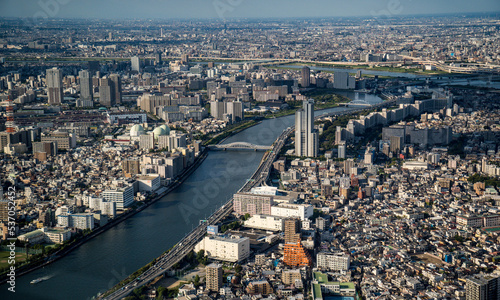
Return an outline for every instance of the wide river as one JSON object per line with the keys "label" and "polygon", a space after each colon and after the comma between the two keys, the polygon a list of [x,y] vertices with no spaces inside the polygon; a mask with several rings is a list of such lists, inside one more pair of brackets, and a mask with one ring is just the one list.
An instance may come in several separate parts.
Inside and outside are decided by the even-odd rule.
{"label": "wide river", "polygon": [[[84,244],[66,256],[48,266],[16,279],[16,294],[7,291],[7,285],[0,286],[0,299],[45,299],[49,300],[89,299],[101,292],[105,292],[127,276],[156,258],[186,235],[195,226],[217,209],[235,193],[256,170],[264,152],[241,151],[237,152],[214,151],[209,153],[206,159],[180,187],[149,207]],[[280,118],[267,120],[227,139],[225,143],[243,141],[261,145],[271,145],[283,130],[294,124],[294,115]],[[29,281],[44,276],[50,276],[49,280],[32,285]],[[346,110],[339,107],[322,111],[322,113]]]}

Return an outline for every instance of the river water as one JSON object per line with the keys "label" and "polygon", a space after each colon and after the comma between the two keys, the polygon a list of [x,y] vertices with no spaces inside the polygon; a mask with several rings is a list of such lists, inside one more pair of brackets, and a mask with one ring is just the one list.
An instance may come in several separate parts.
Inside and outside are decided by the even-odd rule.
{"label": "river water", "polygon": [[[7,285],[0,286],[0,299],[45,299],[49,300],[88,299],[100,292],[104,292],[129,275],[148,263],[171,247],[188,233],[203,219],[207,217],[241,188],[246,181],[257,169],[264,152],[242,151],[212,151],[198,168],[180,187],[149,207],[84,244],[66,256],[48,266],[16,279],[16,294],[7,291]],[[265,120],[261,123],[227,139],[225,143],[243,141],[261,145],[271,145],[282,131],[294,123],[294,115],[280,118]],[[30,281],[43,276],[52,276],[49,280],[32,285]],[[339,107],[322,111],[327,112],[341,111],[346,109]]]}

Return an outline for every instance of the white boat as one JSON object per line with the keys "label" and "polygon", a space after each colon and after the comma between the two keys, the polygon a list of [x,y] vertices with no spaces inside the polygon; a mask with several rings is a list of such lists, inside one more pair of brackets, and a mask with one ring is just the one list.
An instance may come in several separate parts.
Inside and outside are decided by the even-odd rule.
{"label": "white boat", "polygon": [[46,277],[41,277],[33,280],[29,283],[32,284],[36,284],[42,281],[44,281],[50,279],[50,277],[48,276],[44,276]]}

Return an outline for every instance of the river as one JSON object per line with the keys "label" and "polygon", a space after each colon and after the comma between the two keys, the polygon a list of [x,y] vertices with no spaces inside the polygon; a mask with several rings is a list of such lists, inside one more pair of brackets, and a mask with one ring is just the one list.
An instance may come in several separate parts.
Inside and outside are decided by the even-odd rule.
{"label": "river", "polygon": [[[419,79],[428,77],[430,76],[399,72],[394,72],[386,71],[374,70],[359,68],[335,68],[334,65],[332,67],[328,67],[308,66],[311,70],[320,71],[327,71],[356,73],[361,70],[362,74],[374,75],[392,77],[400,77],[412,79]],[[295,69],[301,69],[305,66],[301,65],[283,65],[284,68]]]}
{"label": "river", "polygon": [[[104,292],[129,275],[148,263],[171,247],[189,232],[199,221],[207,217],[236,192],[256,170],[264,152],[243,151],[239,152],[213,151],[205,160],[180,187],[144,210],[89,241],[54,263],[18,278],[16,282],[16,294],[8,292],[5,284],[0,287],[0,299],[45,299],[49,300],[88,299],[100,292]],[[265,120],[260,124],[245,130],[227,139],[225,143],[243,141],[263,145],[271,145],[283,130],[294,124],[294,115],[280,118]],[[44,276],[52,276],[49,280],[33,285],[29,281]],[[327,112],[341,111],[346,109],[339,107],[322,111]]]}

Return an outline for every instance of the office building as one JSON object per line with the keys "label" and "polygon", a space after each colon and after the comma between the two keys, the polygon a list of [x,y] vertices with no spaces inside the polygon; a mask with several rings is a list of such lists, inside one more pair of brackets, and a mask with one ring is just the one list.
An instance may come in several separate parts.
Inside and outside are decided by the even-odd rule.
{"label": "office building", "polygon": [[333,271],[347,271],[350,266],[350,257],[346,255],[342,254],[338,254],[321,252],[317,254],[317,267],[327,269]]}
{"label": "office building", "polygon": [[265,215],[259,215],[255,214],[243,223],[245,227],[258,229],[272,231],[283,231],[284,225],[284,219],[281,217]]}
{"label": "office building", "polygon": [[306,204],[281,203],[280,203],[271,207],[271,216],[277,216],[287,218],[297,218],[303,221],[312,217],[314,210],[312,205]]}
{"label": "office building", "polygon": [[345,141],[341,141],[339,145],[338,146],[338,158],[343,159],[347,158],[346,157],[346,145]]}
{"label": "office building", "polygon": [[391,136],[389,140],[390,142],[390,151],[394,153],[396,153],[400,152],[404,145],[404,138],[399,136]]}
{"label": "office building", "polygon": [[0,187],[0,223],[4,223],[8,222],[8,205],[9,201],[7,197],[4,196],[3,191],[3,187]]}
{"label": "office building", "polygon": [[100,78],[99,95],[100,97],[99,101],[101,105],[108,107],[114,106],[115,104],[115,91],[114,82],[109,78],[102,78],[101,80]]}
{"label": "office building", "polygon": [[122,88],[121,79],[120,75],[116,74],[111,74],[109,77],[113,84],[114,91],[113,92],[114,103],[117,104],[121,104],[122,102]]}
{"label": "office building", "polygon": [[206,268],[206,286],[207,290],[218,292],[221,287],[222,287],[223,283],[223,272],[222,265],[213,263],[209,264]]}
{"label": "office building", "polygon": [[32,145],[33,154],[40,153],[46,153],[47,156],[57,155],[57,143],[58,142],[55,141],[51,142],[34,142]]}
{"label": "office building", "polygon": [[295,118],[295,155],[297,156],[316,157],[318,154],[318,149],[319,143],[318,132],[314,128],[314,100],[311,99],[303,102],[303,109],[299,109],[296,113]]}
{"label": "office building", "polygon": [[338,71],[334,72],[334,80],[333,85],[334,89],[354,89],[355,87],[355,78],[351,76],[350,77],[348,72],[341,71]]}
{"label": "office building", "polygon": [[477,275],[467,278],[466,283],[466,300],[496,300],[500,299],[500,291],[499,287],[500,281],[498,276],[489,275],[481,274],[482,275]]}
{"label": "office building", "polygon": [[205,253],[209,258],[223,261],[234,262],[238,262],[243,260],[249,257],[250,253],[250,241],[248,237],[212,235],[208,236],[205,236],[204,239],[197,244],[194,249],[195,252],[198,252],[203,249]]}
{"label": "office building", "polygon": [[310,86],[310,68],[306,66],[302,68],[301,73],[302,78],[301,82],[301,86],[305,88]]}
{"label": "office building", "polygon": [[144,112],[109,112],[108,110],[107,115],[107,122],[110,124],[116,124],[121,125],[119,124],[135,123],[139,123],[139,124],[148,122],[147,121],[147,114]]}
{"label": "office building", "polygon": [[224,116],[225,112],[225,104],[224,102],[219,100],[215,100],[210,102],[210,113],[214,119],[222,120]]}
{"label": "office building", "polygon": [[161,65],[162,63],[161,52],[157,52],[155,55],[156,66],[157,65]]}
{"label": "office building", "polygon": [[53,229],[43,228],[42,231],[43,232],[45,236],[45,240],[48,242],[57,244],[61,244],[71,239],[71,231],[66,229]]}
{"label": "office building", "polygon": [[57,146],[57,149],[62,150],[68,150],[76,147],[76,136],[67,132],[61,132],[57,131],[49,134],[45,134],[41,136],[41,142],[55,142]]}
{"label": "office building", "polygon": [[300,242],[301,236],[301,223],[299,219],[291,218],[287,219],[286,218],[284,224],[285,228],[284,230],[285,238],[285,244],[289,244],[290,243],[294,244],[298,242]]}
{"label": "office building", "polygon": [[57,68],[53,68],[46,71],[46,82],[48,90],[47,95],[48,93],[48,103],[51,105],[57,105],[62,103],[64,94],[63,93],[62,72],[63,71]]}
{"label": "office building", "polygon": [[181,57],[181,62],[184,64],[188,64],[189,62],[189,55],[187,54],[182,54]]}
{"label": "office building", "polygon": [[92,79],[88,70],[82,70],[79,72],[80,88],[80,100],[93,102],[93,90]]}
{"label": "office building", "polygon": [[240,101],[234,101],[230,102],[227,102],[226,104],[226,108],[227,114],[230,114],[233,122],[238,122],[242,120],[243,120],[243,103]]}
{"label": "office building", "polygon": [[93,214],[62,214],[57,216],[57,220],[58,226],[62,227],[66,227],[79,229],[84,230],[88,229],[92,230],[94,227],[94,218]]}
{"label": "office building", "polygon": [[149,150],[154,148],[154,136],[152,135],[144,134],[146,135],[142,135],[138,138],[140,139],[139,144],[140,149],[142,149]]}
{"label": "office building", "polygon": [[260,215],[271,215],[271,206],[273,203],[273,197],[269,195],[259,195],[243,193],[238,193],[233,196],[233,207],[236,214],[241,215],[249,214],[252,216],[257,214]]}
{"label": "office building", "polygon": [[112,190],[107,190],[103,191],[101,196],[108,202],[116,202],[116,209],[121,210],[123,210],[132,204],[134,200],[134,187],[132,185],[121,188],[119,188]]}
{"label": "office building", "polygon": [[140,58],[138,56],[134,56],[132,57],[131,58],[131,70],[134,71],[140,72],[141,70],[140,62]]}
{"label": "office building", "polygon": [[137,159],[127,159],[122,162],[122,169],[125,176],[126,177],[132,177],[133,175],[140,174],[140,161]]}

